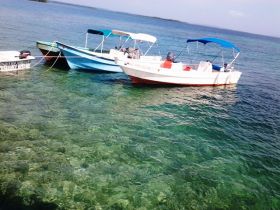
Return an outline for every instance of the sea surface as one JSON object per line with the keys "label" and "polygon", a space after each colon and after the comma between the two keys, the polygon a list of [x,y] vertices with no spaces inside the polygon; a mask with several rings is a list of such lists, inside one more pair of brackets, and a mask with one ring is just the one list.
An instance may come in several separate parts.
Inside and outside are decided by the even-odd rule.
{"label": "sea surface", "polygon": [[[164,209],[280,209],[280,39],[271,37],[195,25],[163,19],[126,14],[91,8],[68,5],[52,2],[44,3],[22,0],[0,0],[0,50],[30,50],[37,58],[32,64],[33,68],[16,74],[0,75],[0,209],[137,209],[141,210]],[[160,51],[164,57],[169,50],[178,54],[185,46],[187,38],[216,37],[228,40],[236,44],[242,50],[236,66],[243,72],[238,85],[222,87],[136,87],[131,84],[129,78],[123,74],[102,74],[59,69],[44,65],[35,44],[36,40],[51,41],[57,40],[73,45],[84,46],[85,33],[88,28],[97,29],[117,29],[126,31],[148,33],[158,37]],[[92,47],[97,44],[91,41]]]}

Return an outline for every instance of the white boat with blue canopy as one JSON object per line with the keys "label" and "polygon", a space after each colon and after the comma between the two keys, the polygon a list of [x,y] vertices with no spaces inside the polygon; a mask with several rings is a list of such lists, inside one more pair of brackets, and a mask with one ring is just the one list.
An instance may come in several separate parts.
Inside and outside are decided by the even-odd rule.
{"label": "white boat with blue canopy", "polygon": [[[123,72],[119,65],[115,63],[115,58],[123,60],[130,59],[139,59],[144,57],[148,57],[150,59],[156,59],[160,60],[162,58],[159,56],[148,56],[147,54],[156,42],[156,37],[148,34],[138,33],[134,33],[117,30],[98,30],[88,29],[86,37],[85,46],[83,47],[77,47],[65,44],[60,42],[56,42],[58,47],[66,58],[67,62],[71,69],[76,69],[94,71]],[[90,34],[101,35],[102,39],[100,43],[93,49],[88,48],[88,35]],[[144,41],[147,45],[144,52],[138,45],[143,43]],[[117,43],[114,42],[114,48],[111,41],[109,41],[108,38],[117,38]],[[108,43],[112,45],[108,48],[104,47]]]}
{"label": "white boat with blue canopy", "polygon": [[[187,62],[185,61],[181,62],[175,61],[175,55],[169,52],[165,60],[158,62],[137,62],[129,61],[121,65],[121,67],[125,73],[129,76],[134,84],[165,84],[174,85],[197,86],[212,86],[234,84],[238,83],[238,81],[242,73],[234,68],[234,63],[239,55],[241,50],[233,44],[231,42],[216,38],[203,38],[199,39],[187,39],[187,51],[189,51],[189,44],[194,43],[212,46],[212,44],[219,48],[220,56],[215,55],[213,59],[198,60],[198,63]],[[229,49],[232,50],[231,59],[229,59],[229,55],[222,52]],[[221,57],[221,63],[216,65],[216,58]],[[208,53],[203,59],[210,55]],[[227,62],[228,58],[230,62]]]}

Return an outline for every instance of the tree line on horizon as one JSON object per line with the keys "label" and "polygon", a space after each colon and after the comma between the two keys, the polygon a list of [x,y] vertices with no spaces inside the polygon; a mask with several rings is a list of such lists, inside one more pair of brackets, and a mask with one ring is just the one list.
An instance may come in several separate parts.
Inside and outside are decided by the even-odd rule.
{"label": "tree line on horizon", "polygon": [[31,1],[44,2],[45,2],[45,3],[49,1],[47,0],[29,0]]}

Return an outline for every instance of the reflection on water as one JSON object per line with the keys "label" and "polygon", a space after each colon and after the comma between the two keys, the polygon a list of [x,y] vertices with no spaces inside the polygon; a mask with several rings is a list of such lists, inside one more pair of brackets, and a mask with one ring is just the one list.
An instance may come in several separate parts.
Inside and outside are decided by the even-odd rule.
{"label": "reflection on water", "polygon": [[168,88],[164,87],[160,88],[151,88],[147,89],[141,98],[145,104],[150,105],[163,105],[167,103],[177,105],[193,105],[206,104],[211,106],[226,105],[232,105],[236,102],[237,98],[236,93],[236,86],[221,86],[217,87],[174,87]]}

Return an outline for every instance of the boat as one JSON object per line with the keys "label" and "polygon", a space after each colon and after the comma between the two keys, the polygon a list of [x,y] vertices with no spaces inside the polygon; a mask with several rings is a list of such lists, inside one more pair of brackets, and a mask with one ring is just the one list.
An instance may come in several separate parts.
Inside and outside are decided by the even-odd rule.
{"label": "boat", "polygon": [[[175,62],[173,53],[168,53],[166,59],[159,62],[133,61],[128,61],[124,63],[118,63],[124,72],[126,74],[130,77],[133,84],[157,84],[164,85],[162,84],[191,86],[213,86],[235,84],[237,83],[242,73],[234,68],[234,63],[241,52],[235,45],[230,42],[216,38],[202,38],[200,39],[187,39],[187,45],[194,42],[206,45],[213,44],[222,49],[222,64],[218,65],[213,63],[217,56],[215,56],[213,60],[201,60],[194,64],[183,62]],[[223,49],[232,49],[233,56],[227,64],[225,61],[223,55]]]}
{"label": "boat", "polygon": [[[88,29],[87,34],[101,35],[102,40],[97,47],[93,49],[89,49],[87,46],[87,36],[86,39],[85,47],[77,47],[65,44],[60,42],[56,42],[57,46],[65,56],[67,62],[71,69],[75,69],[91,71],[112,72],[123,72],[119,65],[115,63],[115,59],[118,58],[122,60],[131,59],[156,59],[160,60],[162,56],[148,56],[147,54],[156,41],[156,37],[148,34],[126,32],[118,30],[98,30]],[[118,38],[117,43],[114,48],[112,45],[111,47],[105,49],[105,44],[110,41],[107,41],[109,37],[114,38]],[[146,42],[148,45],[147,49],[144,51],[138,47],[140,42]],[[129,45],[132,39],[133,44]],[[111,42],[109,44],[113,45]]]}
{"label": "boat", "polygon": [[0,51],[0,72],[7,72],[23,70],[31,68],[31,61],[35,59],[35,57],[31,55],[30,51],[24,50],[22,51]]}
{"label": "boat", "polygon": [[36,44],[37,48],[40,50],[44,57],[45,61],[47,65],[53,65],[56,67],[64,69],[69,69],[69,67],[65,58],[63,54],[57,46],[58,45],[54,42],[41,41],[37,41]]}

